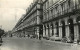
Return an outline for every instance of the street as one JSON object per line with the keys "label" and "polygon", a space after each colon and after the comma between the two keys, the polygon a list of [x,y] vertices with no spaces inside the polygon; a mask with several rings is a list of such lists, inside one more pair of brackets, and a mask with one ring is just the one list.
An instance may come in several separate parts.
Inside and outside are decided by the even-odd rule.
{"label": "street", "polygon": [[1,46],[0,47],[1,50],[70,50],[74,47],[71,47],[71,45],[67,45],[63,44],[52,43],[52,46],[51,44],[47,44],[49,43],[41,40],[27,38],[16,38],[18,37],[12,38],[14,37],[10,38],[9,37],[7,38],[3,38],[3,42]]}

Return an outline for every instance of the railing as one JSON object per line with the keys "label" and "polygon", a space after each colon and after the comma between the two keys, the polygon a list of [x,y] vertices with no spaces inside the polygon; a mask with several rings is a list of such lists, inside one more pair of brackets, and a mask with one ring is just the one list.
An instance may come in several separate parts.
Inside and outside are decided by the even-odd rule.
{"label": "railing", "polygon": [[48,21],[57,17],[60,17],[61,15],[65,15],[65,14],[73,12],[71,13],[76,13],[74,12],[80,9],[80,5],[78,5],[80,4],[76,5],[72,7],[70,7],[60,12],[58,12],[58,13],[53,15],[53,17],[51,16],[49,16],[48,20],[43,19],[43,22]]}

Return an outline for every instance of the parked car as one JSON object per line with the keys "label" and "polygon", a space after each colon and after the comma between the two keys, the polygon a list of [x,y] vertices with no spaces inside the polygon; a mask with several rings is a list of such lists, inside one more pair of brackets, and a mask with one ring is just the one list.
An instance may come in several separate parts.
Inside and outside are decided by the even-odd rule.
{"label": "parked car", "polygon": [[30,38],[36,38],[36,35],[30,35]]}
{"label": "parked car", "polygon": [[55,35],[51,37],[50,36],[50,40],[57,41],[61,41],[61,38],[56,35]]}
{"label": "parked car", "polygon": [[47,40],[51,39],[50,38],[46,36],[42,37]]}
{"label": "parked car", "polygon": [[73,39],[72,41],[71,37],[67,37],[67,41],[65,42],[69,43],[73,43]]}

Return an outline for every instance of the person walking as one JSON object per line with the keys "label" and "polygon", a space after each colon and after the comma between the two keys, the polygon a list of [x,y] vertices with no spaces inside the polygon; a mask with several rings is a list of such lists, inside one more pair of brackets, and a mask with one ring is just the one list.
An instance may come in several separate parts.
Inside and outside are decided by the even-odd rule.
{"label": "person walking", "polygon": [[28,35],[28,39],[30,37],[29,33]]}

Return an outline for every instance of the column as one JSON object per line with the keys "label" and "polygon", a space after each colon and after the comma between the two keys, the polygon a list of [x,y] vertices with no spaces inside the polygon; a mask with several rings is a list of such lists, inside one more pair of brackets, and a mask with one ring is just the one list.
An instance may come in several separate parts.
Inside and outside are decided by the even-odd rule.
{"label": "column", "polygon": [[52,27],[50,23],[49,28],[50,38],[52,35]]}
{"label": "column", "polygon": [[54,35],[54,22],[51,24],[53,24],[52,35],[53,37]]}
{"label": "column", "polygon": [[60,19],[59,22],[59,37],[62,38],[62,24]]}
{"label": "column", "polygon": [[79,37],[79,34],[78,25],[74,25],[74,43],[76,43]]}
{"label": "column", "polygon": [[37,24],[40,24],[41,23],[40,16],[37,16]]}
{"label": "column", "polygon": [[50,37],[50,24],[49,22],[48,29],[48,37]]}
{"label": "column", "polygon": [[68,39],[69,35],[69,30],[68,19],[65,19],[65,28],[66,36]]}
{"label": "column", "polygon": [[46,33],[45,30],[45,25],[43,25],[43,37],[47,36],[44,34]]}
{"label": "column", "polygon": [[77,41],[79,37],[79,32],[78,25],[76,21],[76,18],[74,18],[73,21],[75,25],[74,26],[74,43],[77,43]]}
{"label": "column", "polygon": [[48,26],[46,24],[46,35],[48,38]]}
{"label": "column", "polygon": [[37,27],[37,32],[38,38],[39,40],[39,27]]}
{"label": "column", "polygon": [[56,36],[57,30],[55,23],[54,24],[54,36]]}

